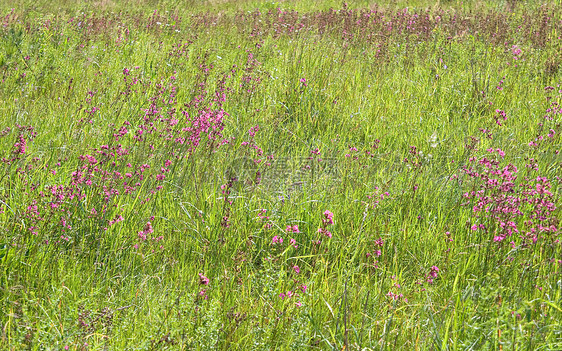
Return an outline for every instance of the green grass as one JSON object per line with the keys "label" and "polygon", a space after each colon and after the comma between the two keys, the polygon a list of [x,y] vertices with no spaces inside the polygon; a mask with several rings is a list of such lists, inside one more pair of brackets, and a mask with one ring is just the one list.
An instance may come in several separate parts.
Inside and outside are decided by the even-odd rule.
{"label": "green grass", "polygon": [[[334,1],[87,2],[13,1],[0,5],[0,313],[0,350],[210,350],[304,350],[557,350],[562,348],[562,258],[559,240],[562,114],[553,102],[560,102],[562,10],[559,3],[385,1],[376,6],[366,1],[350,1],[347,8]],[[481,190],[491,213],[517,196],[519,213],[477,214],[472,208],[480,202],[469,192]],[[518,169],[515,185],[486,168],[484,159],[499,160],[498,171],[511,164]],[[209,121],[205,115],[216,119],[197,144],[178,140]],[[510,220],[521,230],[496,243]],[[323,224],[325,210],[333,212],[334,225]],[[506,188],[485,185],[497,178]],[[505,158],[489,152],[489,148],[504,150]],[[331,231],[331,239],[318,232],[319,227]],[[290,234],[285,227],[296,225],[300,231]],[[485,177],[470,177],[469,167]],[[508,119],[495,122],[503,109]],[[536,243],[526,233],[537,230]],[[254,138],[247,132],[258,124]],[[288,13],[275,16],[278,6]],[[17,152],[25,139],[25,153]],[[199,274],[210,279],[204,286]],[[225,92],[225,101],[215,99]]]}

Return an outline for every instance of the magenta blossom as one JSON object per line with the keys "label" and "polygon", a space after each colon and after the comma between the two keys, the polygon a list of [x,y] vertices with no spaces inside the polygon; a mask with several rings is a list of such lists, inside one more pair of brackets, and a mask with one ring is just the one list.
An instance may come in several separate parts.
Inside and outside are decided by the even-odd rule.
{"label": "magenta blossom", "polygon": [[199,280],[200,278],[199,284],[202,285],[209,285],[210,279],[205,276],[201,273],[199,273]]}
{"label": "magenta blossom", "polygon": [[328,210],[327,209],[324,213],[324,216],[323,223],[325,226],[333,224],[333,218],[334,214]]}
{"label": "magenta blossom", "polygon": [[326,229],[324,228],[319,228],[318,231],[318,233],[322,234],[328,237],[328,238],[332,238],[332,233]]}
{"label": "magenta blossom", "polygon": [[439,268],[437,266],[433,266],[432,265],[431,270],[429,275],[434,278],[437,277],[437,276],[439,272]]}
{"label": "magenta blossom", "polygon": [[440,269],[436,266],[432,266],[429,275],[428,273],[427,282],[431,284],[432,284],[434,279],[438,276],[439,270]]}
{"label": "magenta blossom", "polygon": [[294,226],[287,225],[286,230],[286,232],[300,233],[300,231],[298,227],[298,225],[294,225]]}
{"label": "magenta blossom", "polygon": [[297,246],[296,241],[294,238],[291,238],[290,241],[290,245],[291,245],[296,249],[298,248],[298,244]]}
{"label": "magenta blossom", "polygon": [[300,267],[298,265],[294,265],[296,266],[293,266],[293,270],[298,274],[300,273]]}

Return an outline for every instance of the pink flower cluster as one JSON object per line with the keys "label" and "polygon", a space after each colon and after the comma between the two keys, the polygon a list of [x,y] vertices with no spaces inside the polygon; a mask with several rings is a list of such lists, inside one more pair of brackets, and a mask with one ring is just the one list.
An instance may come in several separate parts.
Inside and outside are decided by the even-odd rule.
{"label": "pink flower cluster", "polygon": [[328,237],[328,238],[332,238],[332,233],[328,230],[328,226],[333,225],[333,218],[334,214],[328,210],[326,210],[323,215],[325,216],[322,220],[322,226],[318,229],[318,233],[322,234]]}
{"label": "pink flower cluster", "polygon": [[287,233],[300,233],[298,226],[299,225],[292,225],[294,226],[287,225],[286,230]]}
{"label": "pink flower cluster", "polygon": [[[472,204],[472,211],[478,223],[474,223],[469,227],[474,231],[481,230],[490,233],[494,242],[500,243],[514,234],[519,234],[523,247],[537,242],[541,234],[545,237],[551,237],[554,241],[558,231],[557,222],[554,213],[556,209],[554,195],[550,190],[552,186],[548,178],[540,176],[533,177],[527,176],[517,183],[518,179],[518,168],[510,163],[504,166],[496,158],[485,156],[479,159],[469,158],[470,166],[464,167],[464,171],[468,178],[473,180],[472,190],[463,195],[466,200],[462,205],[467,206]],[[538,168],[534,160],[530,160],[526,168],[531,172],[537,172]],[[497,153],[501,158],[505,158],[505,153],[499,149],[489,149],[488,153]]]}

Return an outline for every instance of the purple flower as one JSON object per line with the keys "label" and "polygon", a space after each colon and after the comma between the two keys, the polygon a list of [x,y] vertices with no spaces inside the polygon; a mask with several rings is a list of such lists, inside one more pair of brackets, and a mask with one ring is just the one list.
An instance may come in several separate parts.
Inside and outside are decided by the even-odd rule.
{"label": "purple flower", "polygon": [[293,237],[291,240],[290,238],[290,244],[296,249],[298,248],[298,244],[297,246],[296,241]]}
{"label": "purple flower", "polygon": [[324,228],[319,228],[318,231],[318,233],[322,234],[328,237],[328,238],[332,238],[332,233],[326,229]]}
{"label": "purple flower", "polygon": [[333,218],[334,214],[328,210],[327,209],[324,213],[324,217],[325,217],[323,220],[324,225],[329,225],[333,224]]}
{"label": "purple flower", "polygon": [[294,226],[287,225],[286,228],[286,232],[300,233],[300,231],[298,227],[298,225],[294,225]]}
{"label": "purple flower", "polygon": [[199,284],[202,285],[208,285],[210,281],[209,278],[208,278],[201,273],[199,273],[199,277],[200,279]]}
{"label": "purple flower", "polygon": [[23,135],[20,135],[18,139],[20,140],[14,144],[14,153],[16,154],[20,154],[22,155],[26,153],[26,141]]}
{"label": "purple flower", "polygon": [[432,266],[429,274],[432,278],[436,278],[439,272],[439,268],[436,266]]}
{"label": "purple flower", "polygon": [[293,270],[298,274],[300,273],[300,269],[298,265],[294,265],[296,266],[293,266]]}

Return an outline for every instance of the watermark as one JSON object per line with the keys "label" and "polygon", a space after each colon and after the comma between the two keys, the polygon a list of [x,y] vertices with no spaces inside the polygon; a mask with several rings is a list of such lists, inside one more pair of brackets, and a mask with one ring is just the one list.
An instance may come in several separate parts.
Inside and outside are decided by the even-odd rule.
{"label": "watermark", "polygon": [[320,161],[307,157],[279,157],[272,160],[267,160],[267,163],[256,163],[251,157],[240,157],[235,159],[226,167],[225,176],[226,179],[236,178],[239,181],[246,182],[253,182],[263,184],[276,183],[281,184],[289,182],[309,182],[324,178],[337,179],[341,177],[341,174],[337,158],[327,158]]}
{"label": "watermark", "polygon": [[306,185],[317,187],[331,186],[342,182],[344,178],[350,176],[349,169],[362,170],[367,173],[373,172],[390,176],[397,172],[403,171],[406,166],[403,162],[395,162],[383,164],[374,159],[363,160],[364,164],[350,158],[339,158],[287,157],[280,157],[267,161],[268,163],[256,162],[250,157],[239,157],[231,162],[226,168],[225,179],[235,179],[240,183],[249,185],[258,184],[277,188],[300,189]]}

